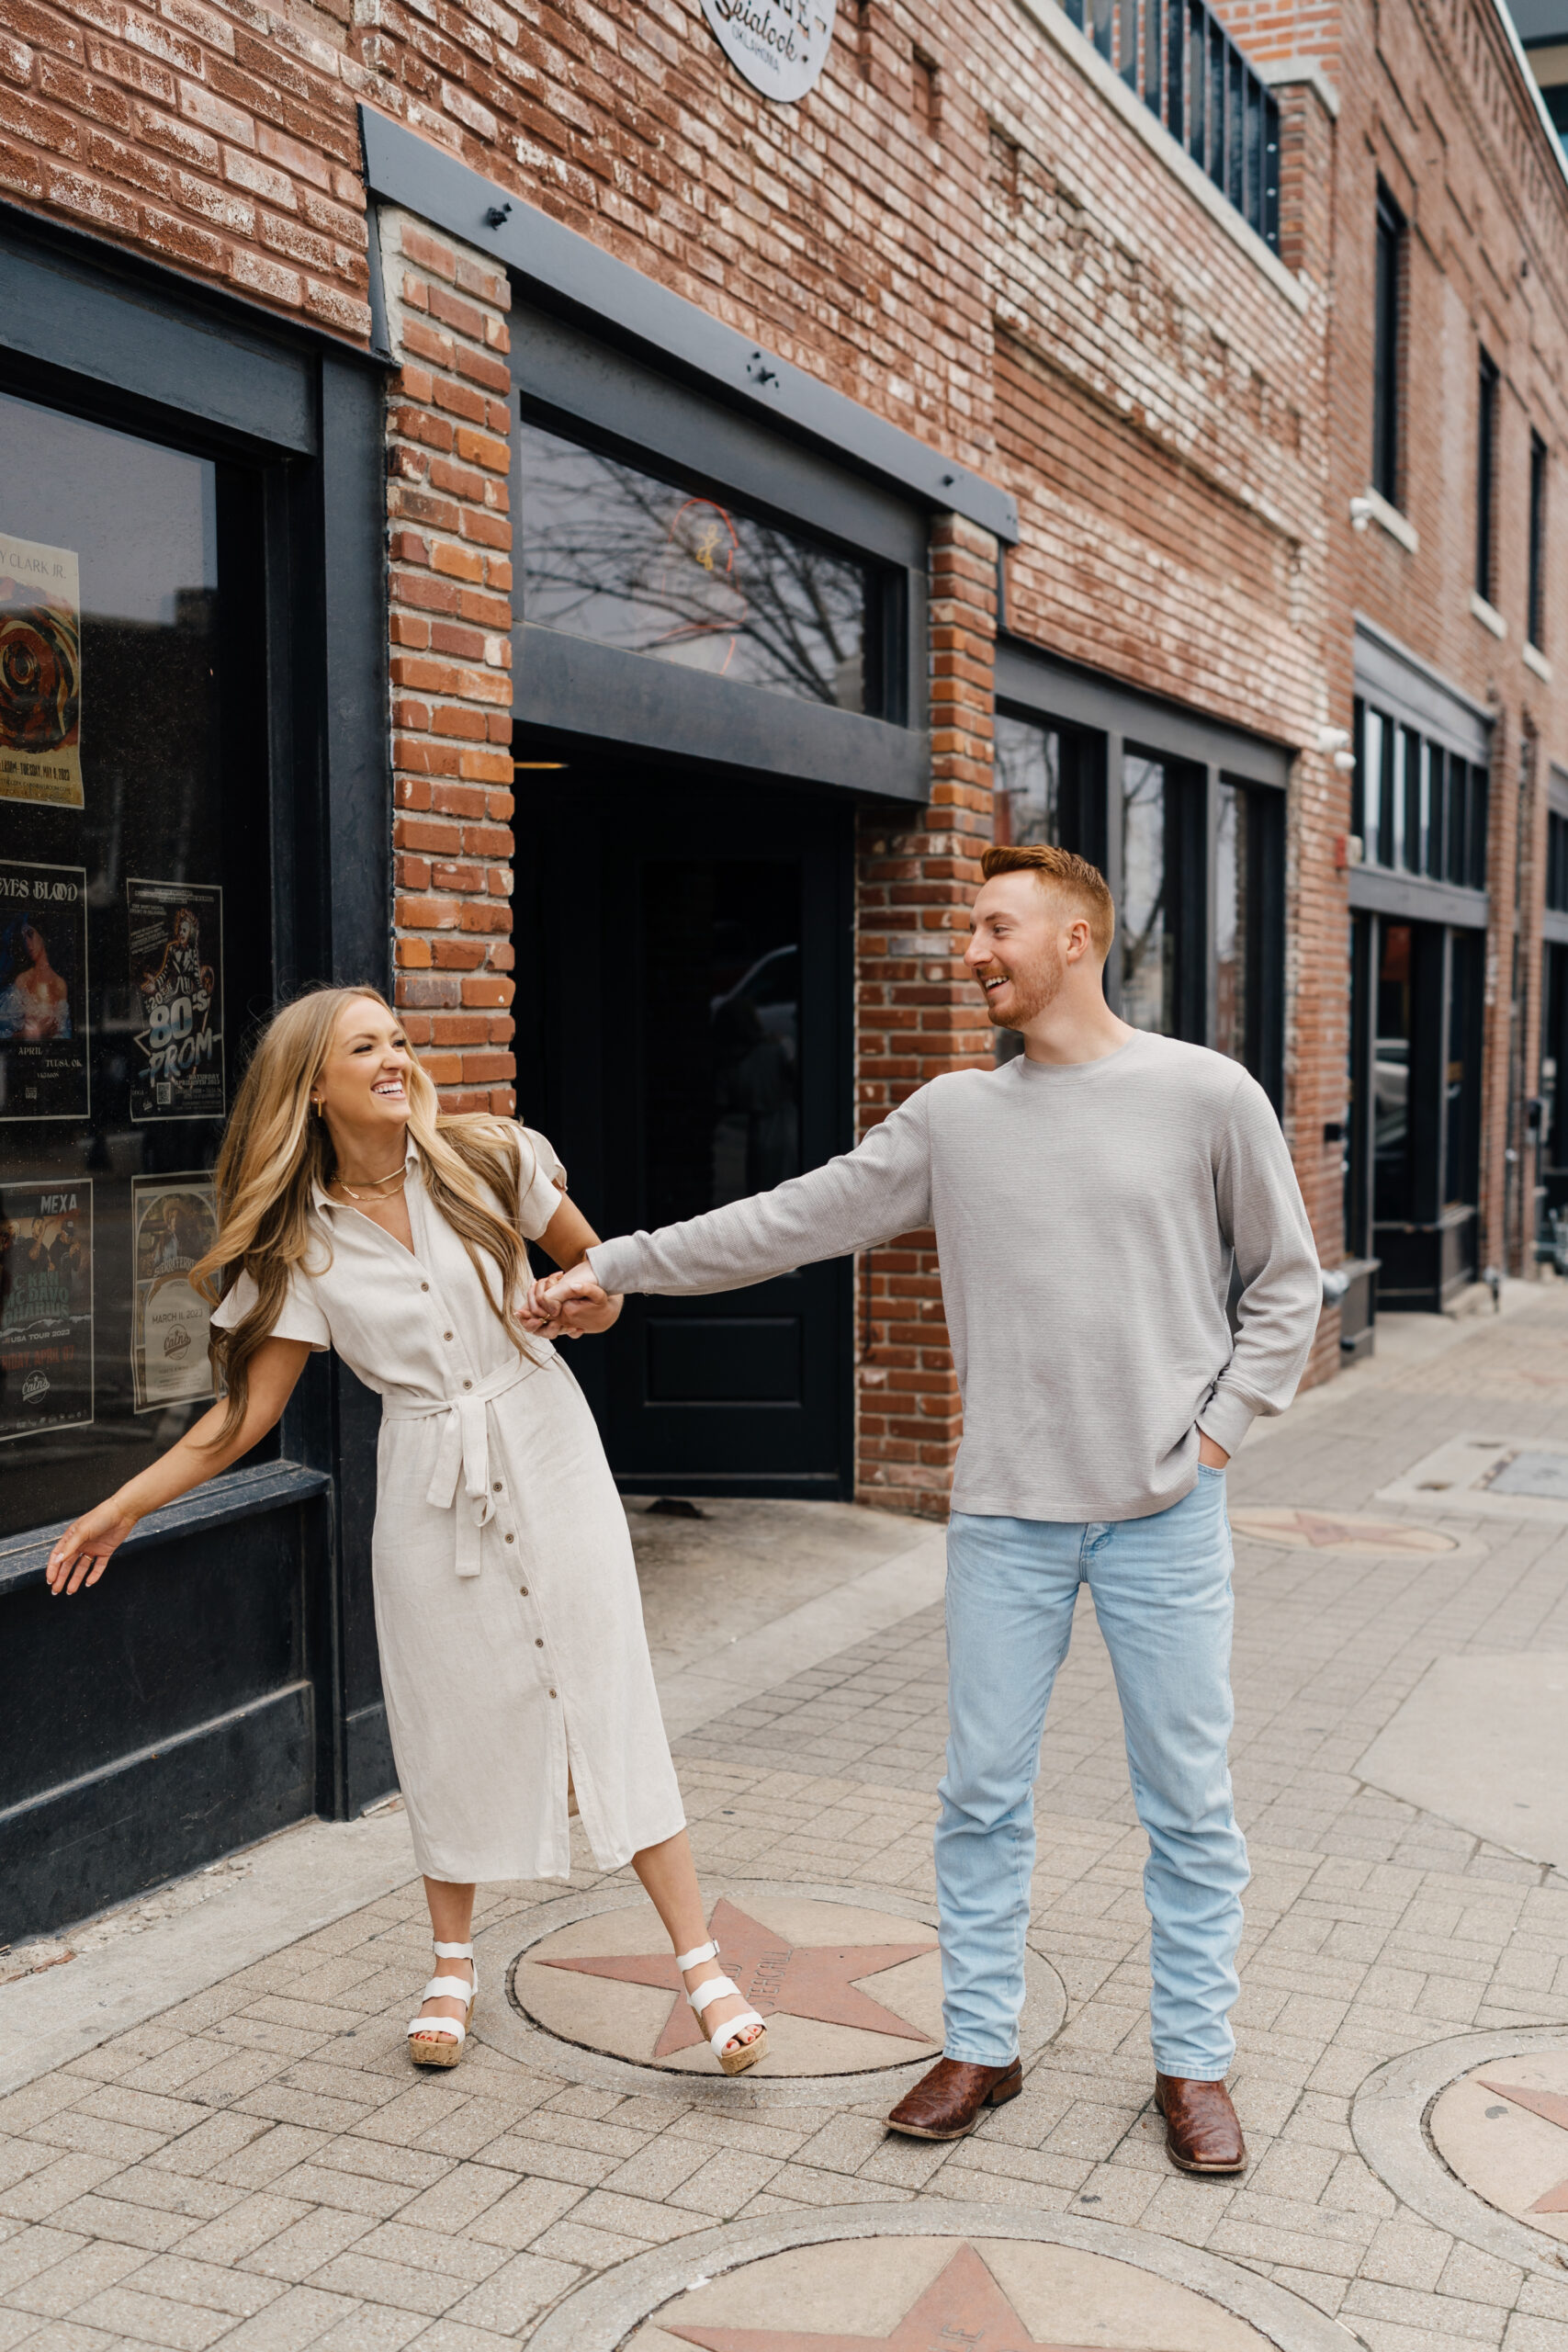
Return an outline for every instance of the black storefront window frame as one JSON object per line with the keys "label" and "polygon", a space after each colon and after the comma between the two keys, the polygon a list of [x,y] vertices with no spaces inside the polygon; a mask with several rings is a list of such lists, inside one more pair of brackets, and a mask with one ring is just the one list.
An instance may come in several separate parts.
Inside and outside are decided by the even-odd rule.
{"label": "black storefront window frame", "polygon": [[[915,804],[929,798],[928,673],[929,513],[919,504],[747,416],[642,354],[618,348],[601,333],[538,305],[528,284],[514,282],[511,320],[513,397],[520,418],[852,560],[867,572],[868,677],[878,708],[856,713],[674,664],[519,619],[513,626],[513,719],[537,752],[617,741],[634,757],[673,757],[716,775],[728,771]],[[514,513],[524,511],[522,436],[516,437],[512,488]]]}
{"label": "black storefront window frame", "polygon": [[[370,1611],[368,1534],[374,1498],[375,1400],[324,1357],[310,1366],[282,1421],[275,1459],[244,1464],[141,1524],[91,1600],[51,1611],[42,1574],[56,1522],[0,1544],[0,1633],[17,1689],[36,1693],[35,1755],[7,1758],[0,1789],[0,1941],[63,1924],[309,1814],[350,1816],[393,1784]],[[264,552],[256,599],[264,633],[273,985],[280,996],[312,979],[364,978],[386,988],[389,974],[389,795],[384,566],[383,360],[0,203],[0,389],[21,398],[235,469],[250,484]],[[282,1611],[288,1614],[287,1659],[267,1687],[220,1703],[182,1664]],[[116,1677],[138,1672],[161,1651],[172,1669],[148,1678],[136,1710],[136,1736],[107,1740],[102,1727]],[[231,1089],[245,1044],[231,1038]]]}
{"label": "black storefront window frame", "polygon": [[[1075,731],[1085,743],[1084,770],[1097,778],[1096,788],[1080,796],[1078,837],[1063,842],[1101,866],[1120,909],[1123,899],[1122,846],[1125,764],[1128,756],[1159,761],[1167,769],[1167,873],[1176,875],[1172,1033],[1194,1043],[1212,1044],[1217,1032],[1215,913],[1220,790],[1225,785],[1247,793],[1249,809],[1247,913],[1243,948],[1248,958],[1245,1062],[1280,1112],[1282,1108],[1285,998],[1285,819],[1293,751],[1049,655],[1017,638],[1003,638],[998,645],[996,687],[998,710],[1040,727]],[[1122,1009],[1121,965],[1114,948],[1106,971],[1106,994],[1114,1010]]]}
{"label": "black storefront window frame", "polygon": [[[1349,868],[1351,1031],[1345,1185],[1346,1245],[1359,1257],[1378,1259],[1380,1300],[1404,1308],[1438,1310],[1475,1275],[1478,1241],[1480,1102],[1483,1048],[1481,974],[1490,915],[1487,866],[1493,721],[1490,713],[1368,616],[1355,616],[1352,824],[1364,855]],[[1378,1217],[1375,1200],[1378,986],[1389,927],[1410,924],[1412,1033],[1407,1044],[1408,1214]],[[1420,786],[1426,777],[1425,831]]]}

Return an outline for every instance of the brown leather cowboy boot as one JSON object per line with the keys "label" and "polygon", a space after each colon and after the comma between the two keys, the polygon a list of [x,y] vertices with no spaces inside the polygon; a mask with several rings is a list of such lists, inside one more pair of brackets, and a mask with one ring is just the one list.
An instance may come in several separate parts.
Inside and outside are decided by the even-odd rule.
{"label": "brown leather cowboy boot", "polygon": [[1238,2174],[1248,2163],[1246,2144],[1233,2103],[1223,2081],[1213,2082],[1156,2075],[1155,2104],[1167,2121],[1167,2151],[1174,2164],[1188,2173],[1210,2175]]}
{"label": "brown leather cowboy boot", "polygon": [[888,2127],[906,2135],[938,2141],[956,2140],[972,2132],[984,2107],[1000,2105],[1019,2095],[1022,2086],[1021,2060],[1016,2058],[1005,2066],[989,2066],[942,2058],[889,2113]]}

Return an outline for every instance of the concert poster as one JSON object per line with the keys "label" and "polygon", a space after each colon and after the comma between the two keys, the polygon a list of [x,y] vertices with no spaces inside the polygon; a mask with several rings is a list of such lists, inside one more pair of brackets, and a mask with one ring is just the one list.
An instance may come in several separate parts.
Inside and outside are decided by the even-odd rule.
{"label": "concert poster", "polygon": [[93,1187],[89,1179],[52,1180],[0,1183],[0,1442],[90,1422],[94,1419]]}
{"label": "concert poster", "polygon": [[0,797],[77,808],[84,807],[80,749],[82,689],[80,601],[77,555],[73,552],[0,534]]}
{"label": "concert poster", "polygon": [[86,875],[84,868],[0,858],[0,1121],[86,1118],[88,1109]]}
{"label": "concert poster", "polygon": [[222,889],[215,885],[130,879],[127,883],[130,985],[140,1023],[134,1042],[130,1108],[133,1121],[222,1118],[226,1108],[222,1001]]}
{"label": "concert poster", "polygon": [[197,1173],[132,1179],[134,1299],[131,1351],[135,1412],[141,1413],[176,1404],[213,1398],[214,1388],[208,1353],[211,1308],[190,1283],[189,1271],[217,1238],[217,1209],[211,1179]]}

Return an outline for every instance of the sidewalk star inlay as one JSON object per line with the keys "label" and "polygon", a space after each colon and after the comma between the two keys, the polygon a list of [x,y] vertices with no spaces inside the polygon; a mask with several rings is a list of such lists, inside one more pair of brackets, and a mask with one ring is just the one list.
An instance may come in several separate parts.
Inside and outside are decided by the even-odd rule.
{"label": "sidewalk star inlay", "polygon": [[[796,2075],[866,2073],[908,2065],[937,2053],[942,2036],[940,1958],[934,1928],[892,1911],[784,1892],[740,1890],[715,1901],[708,1923],[724,1972],[769,2026],[770,2048],[756,2075]],[[585,1917],[547,1935],[518,1957],[513,1974],[513,2001],[526,2018],[561,2039],[634,2063],[685,2072],[713,2069],[705,2033],[687,2004],[672,1952],[658,1949],[660,1931],[651,1908],[638,1902]]]}
{"label": "sidewalk star inlay", "polygon": [[[720,1963],[744,1998],[764,2019],[783,2014],[925,2043],[927,2032],[860,1990],[858,1982],[937,1951],[933,1937],[912,1942],[860,1945],[795,1944],[721,1897],[709,1922],[709,1935],[720,1947]],[[671,1953],[653,1953],[544,1959],[542,1965],[671,1991],[674,1998],[652,2054],[658,2060],[707,2040],[689,2005]]]}
{"label": "sidewalk star inlay", "polygon": [[1451,2083],[1435,2103],[1430,2120],[1431,2139],[1451,2171],[1488,2204],[1557,2239],[1568,2242],[1568,2049],[1548,2049],[1486,2064]]}
{"label": "sidewalk star inlay", "polygon": [[[957,2208],[954,2225],[908,2229],[919,2216],[906,2210],[904,2224],[788,2245],[705,2277],[717,2245],[705,2241],[682,2260],[689,2283],[648,2302],[642,2321],[619,2339],[626,2352],[1281,2352],[1349,2343],[1314,2313],[1303,2335],[1262,2329],[1228,2300],[1234,2284],[1244,2305],[1251,2286],[1209,2258],[1152,2249],[1148,2263],[1122,2256],[1114,2231],[1094,2245],[975,2227],[975,2209]],[[570,2298],[557,2315],[560,2341],[571,2346]],[[600,2330],[591,2326],[584,2340],[600,2352]],[[1291,2315],[1290,2305],[1275,2304],[1274,2316]],[[624,2300],[616,2315],[623,2329],[627,2314]]]}
{"label": "sidewalk star inlay", "polygon": [[1240,1508],[1230,1512],[1230,1522],[1234,1535],[1294,1549],[1328,1550],[1365,1555],[1414,1554],[1427,1556],[1457,1549],[1457,1539],[1437,1529],[1404,1521],[1391,1521],[1363,1515],[1323,1512],[1303,1508]]}
{"label": "sidewalk star inlay", "polygon": [[[965,2243],[889,2334],[875,2336],[793,2329],[707,2327],[671,2323],[667,2332],[708,2352],[931,2352],[931,2347],[953,2347],[953,2352],[1096,2352],[1096,2348],[1055,2340],[1046,2343],[1030,2334],[1011,2302],[974,2247]],[[1116,2352],[1102,2338],[1098,2352]]]}

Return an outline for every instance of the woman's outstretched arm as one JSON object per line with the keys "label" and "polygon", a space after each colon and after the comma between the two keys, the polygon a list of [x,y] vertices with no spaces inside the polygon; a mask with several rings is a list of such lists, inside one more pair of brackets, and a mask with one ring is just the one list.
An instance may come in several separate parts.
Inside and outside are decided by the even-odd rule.
{"label": "woman's outstretched arm", "polygon": [[45,1573],[51,1593],[73,1593],[99,1580],[114,1551],[149,1512],[172,1502],[234,1464],[276,1424],[312,1350],[308,1342],[273,1337],[263,1342],[250,1363],[247,1408],[242,1423],[226,1443],[213,1444],[225,1420],[225,1406],[219,1402],[159,1458],[105,1501],[75,1521],[53,1546]]}

